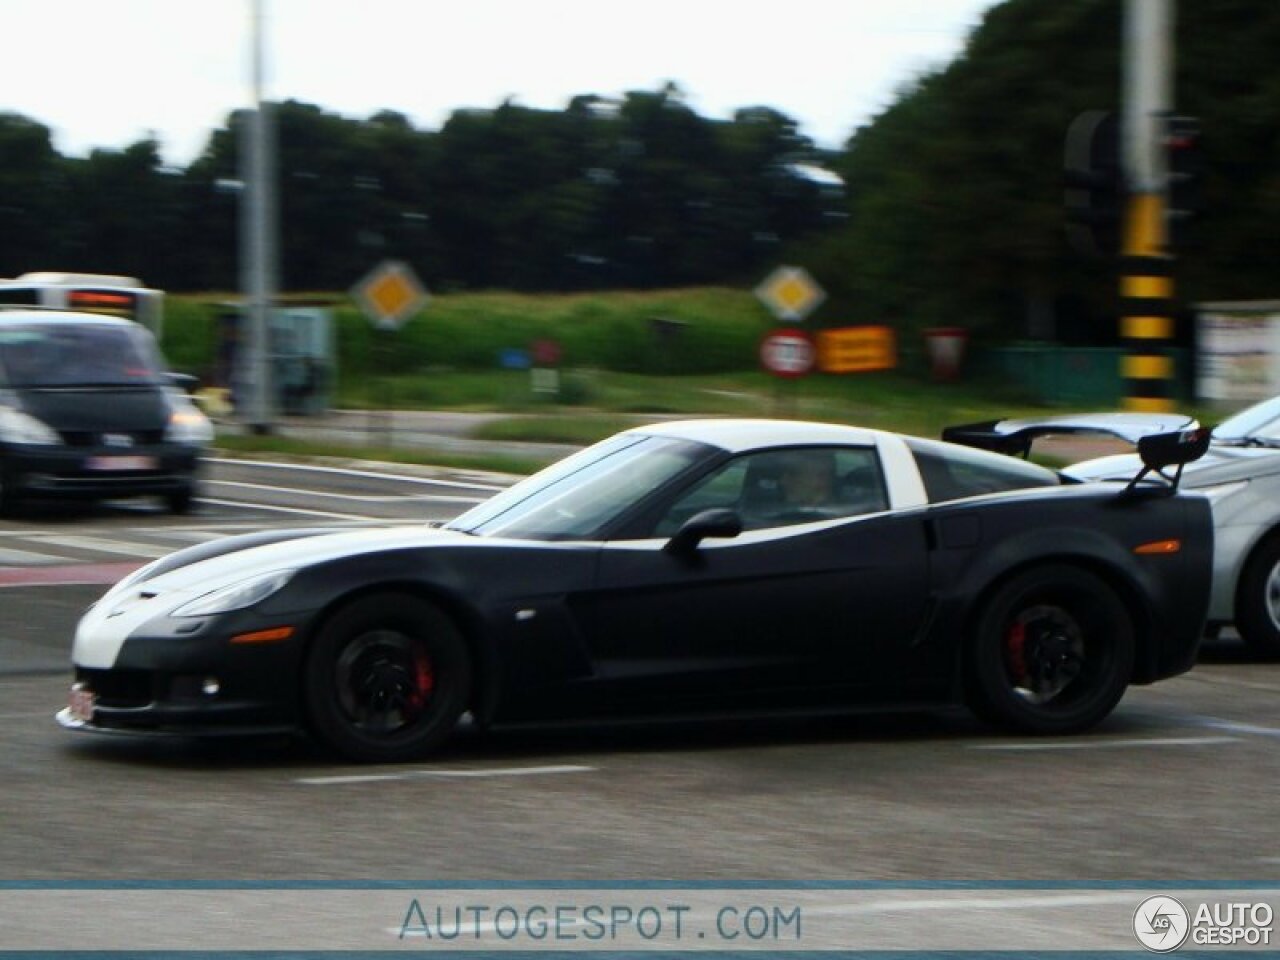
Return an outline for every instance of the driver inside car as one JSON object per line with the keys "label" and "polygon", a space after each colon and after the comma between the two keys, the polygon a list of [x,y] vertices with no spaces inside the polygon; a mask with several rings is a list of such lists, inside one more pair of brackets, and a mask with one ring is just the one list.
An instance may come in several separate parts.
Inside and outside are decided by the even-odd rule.
{"label": "driver inside car", "polygon": [[834,455],[827,451],[802,451],[788,455],[779,478],[784,503],[787,507],[801,509],[825,507],[833,503],[836,492],[836,471]]}

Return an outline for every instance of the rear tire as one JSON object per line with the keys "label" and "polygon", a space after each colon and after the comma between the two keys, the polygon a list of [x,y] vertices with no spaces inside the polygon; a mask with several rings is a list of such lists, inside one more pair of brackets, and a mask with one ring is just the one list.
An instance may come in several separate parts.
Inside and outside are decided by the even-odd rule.
{"label": "rear tire", "polygon": [[365,596],[338,611],[321,629],[307,657],[304,673],[304,697],[311,730],[321,741],[348,759],[360,762],[400,762],[423,757],[447,739],[470,702],[471,664],[465,641],[453,621],[435,605],[420,598],[400,593],[382,593]]}
{"label": "rear tire", "polygon": [[0,460],[0,517],[7,517],[13,514],[16,508],[18,499],[9,480],[8,471],[4,463]]}
{"label": "rear tire", "polygon": [[186,515],[192,511],[195,497],[195,491],[193,486],[188,486],[164,496],[165,505],[169,512],[175,515]]}
{"label": "rear tire", "polygon": [[1256,550],[1246,565],[1238,583],[1235,607],[1235,624],[1239,633],[1249,646],[1258,653],[1270,657],[1280,656],[1280,535],[1273,535]]}
{"label": "rear tire", "polygon": [[1074,566],[1054,565],[1025,570],[1000,587],[981,610],[969,649],[969,693],[972,710],[981,718],[1021,732],[1035,734],[1068,734],[1088,729],[1108,715],[1123,696],[1132,673],[1136,650],[1132,620],[1115,592],[1096,575]]}

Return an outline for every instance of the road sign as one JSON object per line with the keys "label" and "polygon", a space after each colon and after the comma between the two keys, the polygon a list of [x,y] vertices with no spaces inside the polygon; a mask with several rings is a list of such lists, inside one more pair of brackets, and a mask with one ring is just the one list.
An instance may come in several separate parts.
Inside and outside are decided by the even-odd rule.
{"label": "road sign", "polygon": [[756,289],[755,294],[779,320],[790,322],[800,322],[812,313],[826,298],[825,292],[802,267],[782,266],[774,270]]}
{"label": "road sign", "polygon": [[818,366],[826,373],[849,373],[893,369],[897,364],[894,331],[891,327],[867,325],[824,330],[817,332]]}
{"label": "road sign", "polygon": [[816,356],[816,350],[810,337],[803,329],[783,327],[774,330],[764,337],[760,346],[760,358],[765,369],[780,377],[802,377],[813,369]]}
{"label": "road sign", "polygon": [[429,301],[429,294],[408,265],[400,261],[384,261],[363,278],[352,291],[352,296],[379,330],[397,330]]}

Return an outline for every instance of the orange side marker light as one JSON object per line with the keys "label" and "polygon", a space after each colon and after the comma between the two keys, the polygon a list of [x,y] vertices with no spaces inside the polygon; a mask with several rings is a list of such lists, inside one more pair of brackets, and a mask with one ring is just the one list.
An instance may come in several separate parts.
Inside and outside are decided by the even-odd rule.
{"label": "orange side marker light", "polygon": [[294,634],[295,630],[294,626],[281,626],[237,635],[230,638],[230,644],[257,644],[278,642],[288,639]]}

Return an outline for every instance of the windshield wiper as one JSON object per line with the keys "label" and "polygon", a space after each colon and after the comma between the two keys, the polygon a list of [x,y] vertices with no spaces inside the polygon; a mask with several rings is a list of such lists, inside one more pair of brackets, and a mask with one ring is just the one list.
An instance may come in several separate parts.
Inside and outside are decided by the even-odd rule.
{"label": "windshield wiper", "polygon": [[480,536],[473,530],[460,528],[451,526],[449,521],[429,521],[426,525],[430,528],[476,537]]}

